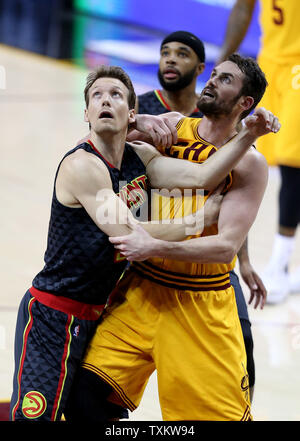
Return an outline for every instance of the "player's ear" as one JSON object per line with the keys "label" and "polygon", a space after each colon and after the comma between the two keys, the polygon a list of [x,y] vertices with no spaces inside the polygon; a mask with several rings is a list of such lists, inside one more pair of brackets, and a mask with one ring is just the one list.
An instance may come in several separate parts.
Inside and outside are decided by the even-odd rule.
{"label": "player's ear", "polygon": [[129,119],[128,123],[131,124],[135,122],[135,109],[130,109],[129,112]]}
{"label": "player's ear", "polygon": [[86,108],[84,111],[84,120],[85,122],[89,122],[88,114],[88,110]]}
{"label": "player's ear", "polygon": [[197,73],[198,75],[202,74],[205,68],[205,63],[201,62],[199,62],[197,68]]}
{"label": "player's ear", "polygon": [[239,103],[243,112],[247,110],[251,109],[254,103],[254,98],[250,96],[242,96],[240,99],[240,103]]}

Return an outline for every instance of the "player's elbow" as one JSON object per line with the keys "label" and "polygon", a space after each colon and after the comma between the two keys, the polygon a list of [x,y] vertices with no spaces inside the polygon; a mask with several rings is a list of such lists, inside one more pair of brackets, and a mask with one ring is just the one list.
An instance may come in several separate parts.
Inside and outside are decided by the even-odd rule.
{"label": "player's elbow", "polygon": [[221,245],[220,255],[220,259],[222,263],[228,264],[232,262],[232,261],[236,255],[238,250],[238,248],[232,241],[228,240],[224,240]]}
{"label": "player's elbow", "polygon": [[203,167],[201,170],[201,173],[198,173],[194,186],[196,185],[196,188],[200,189],[204,189],[208,191],[212,191],[216,189],[216,187],[220,184],[220,180],[222,180],[215,174],[210,172],[207,168]]}
{"label": "player's elbow", "polygon": [[229,264],[231,263],[234,258],[236,254],[236,253],[232,252],[234,251],[230,249],[226,249],[222,254],[222,263]]}

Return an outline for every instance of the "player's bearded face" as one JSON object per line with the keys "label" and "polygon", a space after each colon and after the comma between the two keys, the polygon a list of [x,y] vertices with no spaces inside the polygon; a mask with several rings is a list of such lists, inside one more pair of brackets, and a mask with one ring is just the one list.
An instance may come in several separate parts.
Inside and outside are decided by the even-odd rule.
{"label": "player's bearded face", "polygon": [[206,116],[214,116],[229,115],[232,111],[234,106],[240,98],[241,94],[239,93],[234,96],[235,97],[225,99],[221,98],[215,90],[205,87],[201,93],[197,105],[198,109]]}
{"label": "player's bearded face", "polygon": [[172,91],[177,91],[182,89],[188,86],[193,80],[196,75],[197,67],[198,66],[195,66],[185,73],[183,74],[177,69],[176,68],[177,74],[176,79],[165,79],[161,69],[158,70],[158,78],[161,85],[165,90]]}

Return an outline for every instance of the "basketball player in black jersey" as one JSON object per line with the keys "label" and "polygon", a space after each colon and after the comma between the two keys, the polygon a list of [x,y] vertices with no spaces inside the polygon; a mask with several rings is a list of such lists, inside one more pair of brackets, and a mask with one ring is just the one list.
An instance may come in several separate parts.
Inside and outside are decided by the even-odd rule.
{"label": "basketball player in black jersey", "polygon": [[[138,96],[136,109],[141,113],[157,115],[172,111],[176,111],[186,116],[199,118],[203,116],[197,106],[199,97],[196,92],[197,78],[203,71],[205,67],[205,49],[203,43],[195,35],[185,31],[176,31],[166,36],[161,44],[158,76],[162,89],[150,91]],[[230,271],[231,282],[234,287],[247,355],[247,366],[251,396],[253,395],[255,380],[255,369],[253,349],[253,340],[247,306],[239,280],[235,271]],[[254,307],[257,307],[259,303],[263,306],[266,300],[266,290],[261,279],[251,265],[248,252],[247,238],[238,255],[241,276],[250,290],[250,299],[256,299]]]}
{"label": "basketball player in black jersey", "polygon": [[[141,143],[129,145],[125,142],[129,124],[136,124],[137,130],[148,132],[147,116],[141,115],[135,119],[135,93],[129,77],[118,67],[102,66],[88,76],[85,91],[86,108],[85,119],[91,126],[91,135],[89,140],[77,146],[65,155],[58,167],[55,179],[44,267],[35,277],[30,288],[25,294],[20,304],[15,334],[15,367],[10,414],[10,420],[45,421],[60,420],[66,405],[71,385],[87,344],[97,325],[98,320],[111,292],[121,276],[127,264],[126,259],[116,253],[108,237],[128,234],[139,220],[146,199],[147,173],[152,185],[163,188],[186,187],[186,177],[192,178],[198,188],[215,188],[224,178],[252,144],[248,140],[237,137],[215,155],[213,163],[208,160],[203,166],[191,163],[187,165],[175,158],[163,158],[153,146]],[[203,214],[201,211],[177,224],[158,225],[145,222],[139,222],[153,237],[180,240],[185,237],[186,224],[202,229],[203,224]],[[174,144],[174,133],[162,117],[150,116],[158,142]],[[124,417],[123,409],[109,402],[103,411],[103,419]],[[207,226],[215,221],[219,198],[218,194],[210,210],[205,211],[204,221]],[[172,173],[174,160],[178,166],[176,176]]]}

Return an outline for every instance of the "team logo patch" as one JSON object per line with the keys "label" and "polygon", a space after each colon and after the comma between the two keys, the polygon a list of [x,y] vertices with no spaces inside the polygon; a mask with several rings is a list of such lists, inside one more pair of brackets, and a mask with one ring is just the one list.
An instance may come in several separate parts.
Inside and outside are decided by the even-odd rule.
{"label": "team logo patch", "polygon": [[247,375],[243,377],[241,381],[241,387],[242,391],[247,391],[249,388],[249,376]]}
{"label": "team logo patch", "polygon": [[45,398],[40,392],[36,391],[31,391],[27,393],[26,393],[24,397],[22,405],[22,409],[23,415],[27,418],[31,419],[40,417],[45,411],[47,406],[47,402]]}
{"label": "team logo patch", "polygon": [[241,387],[242,391],[247,391],[249,388],[249,376],[247,371],[243,363],[242,362],[242,367],[244,372],[244,376],[242,378],[241,383]]}
{"label": "team logo patch", "polygon": [[241,384],[241,390],[245,393],[245,397],[248,402],[250,401],[249,388],[249,376],[245,367],[243,363],[242,364],[242,365],[244,372],[245,375],[242,377]]}

